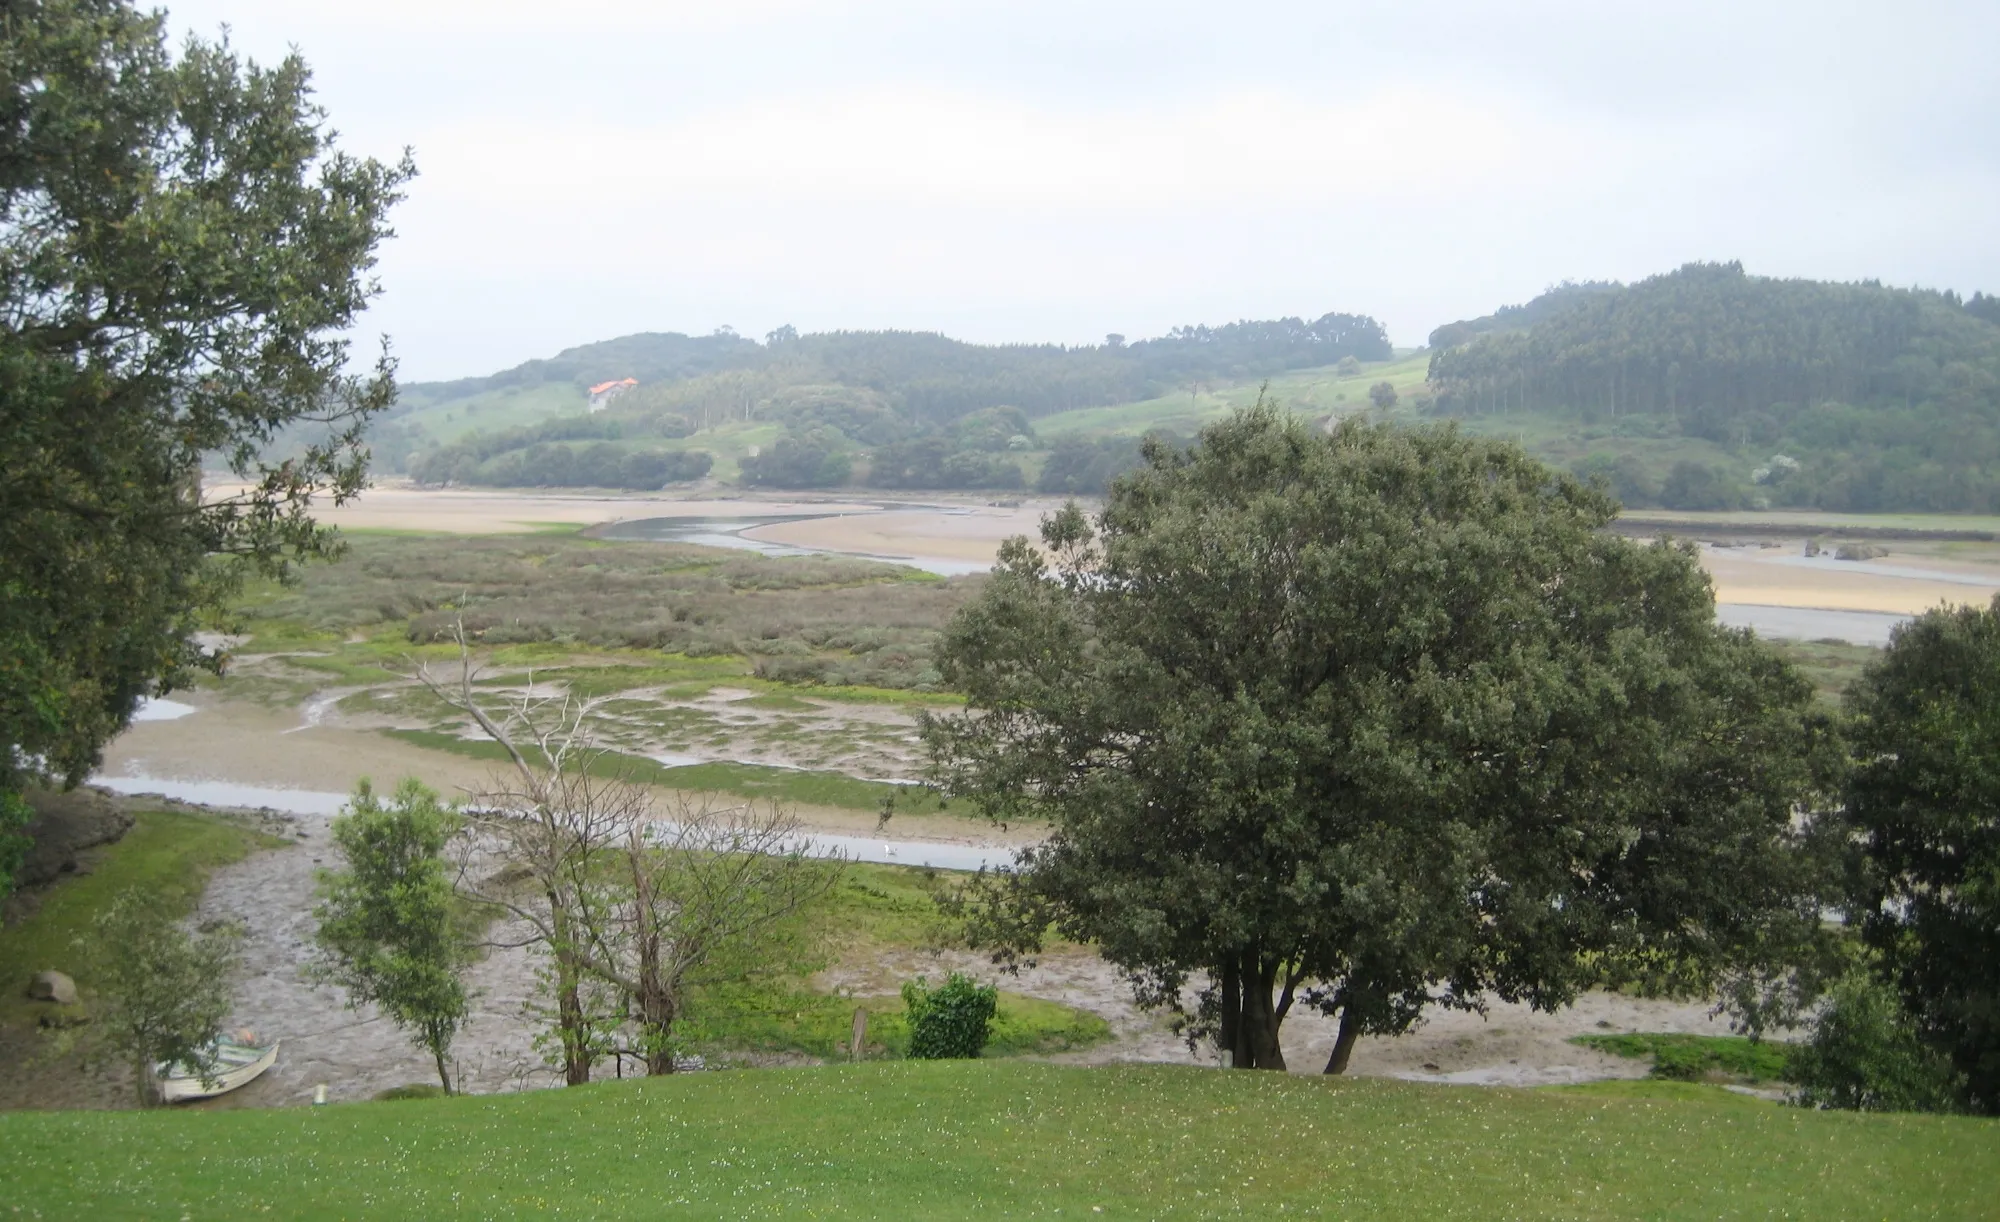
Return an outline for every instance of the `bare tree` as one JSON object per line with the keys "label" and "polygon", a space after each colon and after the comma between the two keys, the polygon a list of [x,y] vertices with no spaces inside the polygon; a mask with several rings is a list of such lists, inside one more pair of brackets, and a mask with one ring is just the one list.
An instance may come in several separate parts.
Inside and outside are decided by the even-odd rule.
{"label": "bare tree", "polygon": [[[557,1031],[565,1080],[570,1086],[588,1082],[596,1050],[582,992],[589,909],[610,902],[603,893],[612,851],[632,813],[617,806],[632,797],[628,788],[591,776],[587,722],[592,704],[561,693],[536,694],[531,677],[526,691],[511,699],[499,721],[478,700],[474,682],[479,675],[461,621],[452,630],[460,649],[458,675],[446,682],[424,664],[417,677],[439,698],[469,715],[485,734],[505,750],[513,767],[485,790],[472,795],[466,810],[468,836],[460,841],[459,890],[473,900],[503,912],[528,928],[526,943],[543,945],[551,957]],[[481,879],[474,867],[477,856],[491,851],[509,868]]]}
{"label": "bare tree", "polygon": [[621,847],[622,888],[615,906],[592,914],[589,968],[627,993],[637,1027],[637,1049],[651,1074],[674,1072],[673,1027],[685,1008],[686,989],[721,964],[738,965],[778,926],[826,893],[838,878],[840,861],[808,857],[797,819],[776,804],[721,805],[711,796],[676,799],[668,818],[627,822]]}
{"label": "bare tree", "polygon": [[[786,921],[825,893],[839,877],[839,860],[810,857],[797,819],[782,807],[678,796],[663,816],[651,791],[618,774],[615,755],[595,747],[588,728],[595,704],[558,693],[537,695],[531,681],[497,720],[476,699],[476,667],[461,623],[453,631],[460,647],[459,674],[448,684],[423,667],[417,674],[433,693],[464,712],[507,753],[514,768],[469,803],[461,890],[517,919],[548,952],[566,1082],[588,1082],[593,1059],[603,1051],[604,1016],[588,1002],[592,984],[607,985],[622,997],[638,1054],[652,1075],[674,1071],[673,1028],[685,1010],[687,989],[727,963],[738,971]],[[510,868],[480,881],[470,863],[476,851],[495,852]]]}

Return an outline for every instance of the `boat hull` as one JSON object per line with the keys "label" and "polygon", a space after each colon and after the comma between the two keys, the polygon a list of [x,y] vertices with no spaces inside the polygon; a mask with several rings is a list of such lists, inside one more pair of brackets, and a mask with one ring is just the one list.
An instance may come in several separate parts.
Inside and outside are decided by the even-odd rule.
{"label": "boat hull", "polygon": [[160,1096],[164,1102],[178,1102],[214,1097],[237,1089],[258,1077],[274,1063],[280,1043],[276,1042],[261,1047],[224,1043],[218,1046],[213,1076],[205,1083],[199,1074],[181,1065],[161,1065],[157,1071]]}

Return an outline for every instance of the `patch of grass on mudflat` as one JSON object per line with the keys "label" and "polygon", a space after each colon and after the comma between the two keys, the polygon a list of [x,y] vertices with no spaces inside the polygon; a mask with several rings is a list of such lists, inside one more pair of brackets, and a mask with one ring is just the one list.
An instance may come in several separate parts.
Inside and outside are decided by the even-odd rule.
{"label": "patch of grass on mudflat", "polygon": [[[917,803],[924,809],[935,809],[935,797],[925,801],[916,788],[861,780],[836,772],[786,769],[754,764],[717,761],[671,768],[646,758],[606,751],[592,760],[591,774],[692,792],[717,792],[770,801],[878,812],[889,798],[915,813]],[[381,733],[426,748],[477,759],[505,763],[508,757],[502,746],[484,739],[470,740],[434,730],[386,729]]]}
{"label": "patch of grass on mudflat", "polygon": [[1669,1033],[1580,1035],[1568,1041],[1574,1044],[1633,1059],[1651,1058],[1653,1078],[1692,1082],[1710,1078],[1731,1078],[1750,1082],[1783,1081],[1791,1045],[1745,1038]]}
{"label": "patch of grass on mudflat", "polygon": [[1884,651],[1872,646],[1859,646],[1833,640],[1803,641],[1767,638],[1764,643],[1792,663],[1813,686],[1818,697],[1824,702],[1837,705],[1866,666]]}
{"label": "patch of grass on mudflat", "polygon": [[[699,1048],[722,1051],[795,1052],[831,1060],[847,1058],[855,1009],[868,1010],[868,1059],[899,1059],[907,1057],[910,1031],[901,996],[854,997],[760,989],[712,990],[699,997],[687,1034]],[[1094,1013],[1059,1003],[1002,991],[984,1058],[1050,1054],[1086,1048],[1111,1038],[1109,1023]]]}
{"label": "patch of grass on mudflat", "polygon": [[1193,1218],[1287,1213],[1334,1218],[1621,1219],[1992,1217],[2000,1192],[2000,1124],[1964,1118],[1821,1113],[1777,1107],[1150,1066],[1068,1067],[1026,1062],[901,1062],[802,1069],[703,1073],[518,1094],[304,1108],[164,1114],[77,1112],[0,1115],[0,1200],[44,1216],[520,1218],[568,1214],[596,1218]]}
{"label": "patch of grass on mudflat", "polygon": [[[287,842],[224,818],[169,812],[140,812],[132,829],[119,841],[100,850],[91,871],[61,878],[39,896],[39,907],[20,923],[0,930],[0,1019],[11,1021],[32,1009],[35,1014],[47,1008],[23,1001],[22,992],[32,973],[48,969],[76,971],[75,941],[115,897],[128,889],[141,889],[163,896],[180,912],[191,911],[205,887],[209,871],[238,860],[263,847],[275,847]],[[88,992],[90,980],[79,975],[78,986]]]}

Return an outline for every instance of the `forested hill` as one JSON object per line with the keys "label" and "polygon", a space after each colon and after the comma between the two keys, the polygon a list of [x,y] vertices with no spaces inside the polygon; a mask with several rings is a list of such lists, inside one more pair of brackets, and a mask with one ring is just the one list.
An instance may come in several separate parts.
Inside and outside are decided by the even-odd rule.
{"label": "forested hill", "polygon": [[[1523,307],[1439,328],[1429,370],[1438,411],[1459,416],[1554,412],[1623,436],[1701,438],[1742,453],[1745,471],[1715,470],[1712,479],[1681,474],[1703,485],[1701,509],[1760,502],[1855,510],[2000,510],[2000,334],[1991,297],[1964,302],[1951,293],[1752,276],[1731,264],[1694,264],[1632,285],[1566,285]],[[1620,493],[1643,504],[1648,492],[1635,482]]]}
{"label": "forested hill", "polygon": [[1311,321],[1296,318],[1177,328],[1163,337],[1130,343],[1115,334],[1099,345],[976,345],[932,333],[847,331],[801,335],[785,326],[758,343],[726,331],[714,335],[640,334],[576,348],[487,377],[407,385],[403,397],[411,406],[431,406],[495,390],[564,384],[580,389],[598,382],[633,377],[641,383],[642,396],[700,420],[733,404],[765,400],[791,386],[843,387],[864,392],[911,422],[944,423],[989,407],[1016,407],[1032,417],[1077,408],[1145,399],[1191,381],[1239,379],[1334,363],[1349,355],[1359,360],[1386,360],[1392,355],[1386,331],[1372,317],[1333,313]]}

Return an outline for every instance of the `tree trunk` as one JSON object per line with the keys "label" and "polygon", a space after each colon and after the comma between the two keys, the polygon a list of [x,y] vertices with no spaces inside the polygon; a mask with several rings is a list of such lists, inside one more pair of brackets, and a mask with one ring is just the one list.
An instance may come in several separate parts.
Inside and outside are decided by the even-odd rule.
{"label": "tree trunk", "polygon": [[572,931],[567,911],[561,907],[563,897],[551,891],[547,897],[551,906],[552,952],[556,971],[555,990],[558,1014],[558,1032],[562,1046],[565,1084],[570,1086],[586,1084],[590,1081],[591,1068],[585,1018],[580,992],[581,970],[571,943]]}
{"label": "tree trunk", "polygon": [[442,1088],[447,1096],[455,1093],[446,1062],[445,1053],[445,1042],[434,1031],[426,1041],[433,1055],[435,1065]]}
{"label": "tree trunk", "polygon": [[141,1110],[151,1107],[152,1099],[149,1080],[151,1069],[149,1058],[142,1053],[135,1058],[136,1103]]}
{"label": "tree trunk", "polygon": [[1222,983],[1220,1041],[1229,1054],[1232,1069],[1272,1069],[1283,1071],[1286,1067],[1277,1035],[1284,1016],[1272,996],[1281,964],[1260,961],[1252,954],[1226,960],[1221,970]]}
{"label": "tree trunk", "polygon": [[639,998],[641,1029],[648,1075],[670,1074],[676,1071],[675,1059],[670,1042],[673,1025],[677,1017],[677,1008],[672,994],[656,980],[644,982],[646,986]]}
{"label": "tree trunk", "polygon": [[1360,1023],[1353,1008],[1345,1005],[1342,1010],[1341,1022],[1335,1043],[1323,1073],[1331,1075],[1344,1074],[1348,1068],[1353,1048],[1360,1031]]}

